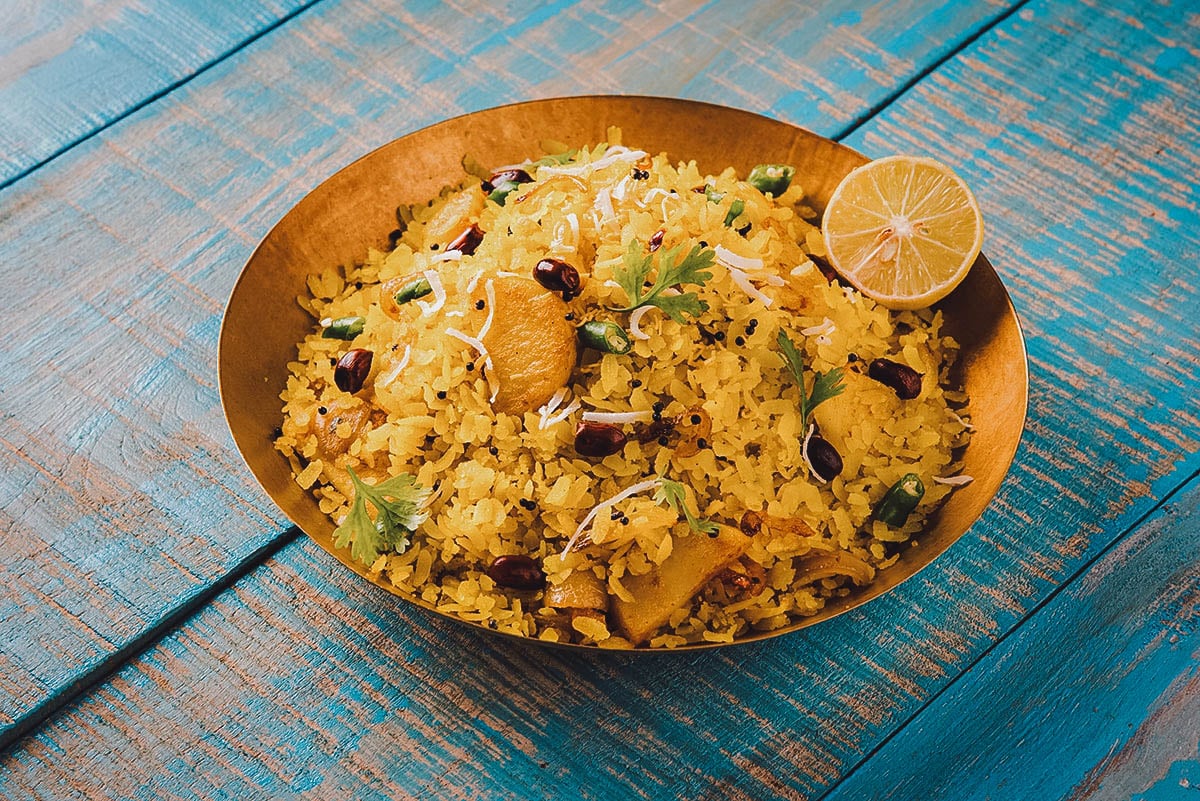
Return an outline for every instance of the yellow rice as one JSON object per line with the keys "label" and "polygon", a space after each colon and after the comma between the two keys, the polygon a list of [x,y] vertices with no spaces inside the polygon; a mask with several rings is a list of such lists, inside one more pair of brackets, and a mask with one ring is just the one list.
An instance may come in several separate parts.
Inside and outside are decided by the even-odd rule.
{"label": "yellow rice", "polygon": [[[322,338],[319,323],[299,345],[286,390],[279,450],[291,460],[299,484],[315,493],[322,509],[340,522],[348,509],[346,466],[363,475],[413,474],[424,487],[437,487],[426,521],[403,553],[382,555],[370,569],[396,588],[466,620],[524,636],[629,648],[601,619],[577,618],[568,633],[550,624],[539,593],[498,588],[484,571],[497,555],[528,554],[557,582],[574,569],[595,571],[615,598],[629,597],[623,580],[655,569],[692,530],[645,493],[618,504],[629,524],[598,514],[585,549],[561,557],[563,546],[592,507],[646,477],[665,475],[689,486],[689,502],[703,516],[735,526],[747,510],[806,520],[818,533],[815,538],[778,531],[755,537],[746,555],[764,567],[766,590],[756,596],[727,603],[709,587],[677,612],[648,644],[652,647],[733,640],[750,632],[779,628],[820,610],[829,598],[849,592],[845,578],[805,579],[796,566],[804,554],[843,551],[884,570],[951,488],[931,479],[957,473],[954,454],[967,440],[969,425],[959,414],[966,397],[946,387],[957,345],[941,332],[941,315],[930,310],[894,313],[822,276],[809,256],[824,256],[819,229],[807,222],[801,174],[777,200],[761,194],[728,169],[716,176],[701,175],[694,163],[673,164],[663,155],[639,158],[650,177],[631,180],[632,156],[577,176],[586,189],[565,181],[536,193],[551,172],[527,166],[537,182],[521,186],[526,202],[487,203],[477,222],[487,234],[475,254],[437,262],[446,232],[427,230],[462,188],[449,189],[429,205],[403,210],[407,225],[393,252],[369,252],[364,264],[314,273],[301,303],[316,319],[365,316],[365,331],[351,342]],[[469,301],[468,286],[505,271],[527,276],[535,262],[550,255],[575,265],[584,280],[583,293],[569,304],[578,321],[610,318],[628,328],[628,316],[604,311],[629,302],[612,278],[631,237],[645,243],[661,228],[665,245],[703,243],[763,262],[786,286],[755,281],[771,308],[746,293],[719,262],[699,294],[711,307],[699,320],[679,325],[653,309],[640,322],[649,340],[637,340],[627,356],[584,351],[569,388],[585,409],[608,411],[648,410],[661,399],[669,417],[699,404],[713,419],[709,446],[688,459],[631,437],[621,453],[598,460],[579,457],[573,447],[575,416],[541,430],[537,411],[518,416],[493,412],[488,375],[467,368],[479,355],[444,329],[478,332],[487,316]],[[775,339],[781,326],[801,348],[809,371],[848,368],[844,402],[853,404],[855,422],[839,434],[844,472],[827,484],[812,479],[801,458],[802,430],[795,383],[784,367]],[[350,347],[371,349],[377,357],[365,392],[376,415],[343,456],[321,454],[312,428],[321,411],[346,396],[334,386],[332,361]],[[448,297],[434,315],[413,310],[398,322],[380,311],[378,283],[429,269],[437,270]],[[872,519],[872,511],[890,485],[910,471],[925,481],[925,500],[900,530]],[[904,362],[926,376],[922,395],[907,402],[861,373],[875,356]],[[607,143],[580,150],[573,163],[583,165],[618,152],[619,131]],[[380,374],[396,368],[407,349],[409,360],[386,387],[376,383]],[[746,204],[735,226],[723,224],[735,197]],[[725,196],[716,204],[694,190],[707,184]]]}

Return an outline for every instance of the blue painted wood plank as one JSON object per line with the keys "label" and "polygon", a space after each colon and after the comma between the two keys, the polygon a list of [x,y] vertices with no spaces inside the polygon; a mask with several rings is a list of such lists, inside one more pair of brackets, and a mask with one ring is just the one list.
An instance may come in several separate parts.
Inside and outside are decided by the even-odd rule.
{"label": "blue painted wood plank", "polygon": [[[455,797],[813,797],[825,791],[1021,621],[1036,614],[1049,593],[1100,554],[1200,466],[1200,366],[1193,353],[1200,336],[1199,295],[1191,266],[1200,250],[1198,210],[1187,189],[1200,161],[1196,142],[1198,58],[1185,48],[1170,76],[1150,69],[1194,22],[1185,6],[1031,4],[923,81],[856,134],[869,150],[934,149],[956,164],[980,194],[990,221],[989,253],[1013,286],[1028,326],[1035,390],[1027,442],[997,503],[970,534],[917,578],[867,607],[779,641],[675,658],[590,658],[495,642],[418,613],[351,580],[305,539],[292,545],[98,689],[18,745],[1,763],[12,792],[151,795],[181,786],[200,796],[222,790],[243,797],[344,792]],[[194,743],[172,762],[170,780],[144,767],[163,743]],[[1109,574],[1153,598],[1159,574],[1136,570]],[[1147,248],[1136,261],[1111,257],[1113,241],[1128,247],[1131,230]],[[100,777],[88,747],[99,739],[113,756]],[[1080,106],[1086,106],[1090,126],[1078,126]],[[1022,91],[1039,100],[1018,105]]]}
{"label": "blue painted wood plank", "polygon": [[[280,798],[371,797],[640,799],[685,797],[749,799],[810,797],[792,786],[785,764],[835,780],[842,737],[877,727],[891,689],[882,679],[860,687],[844,646],[861,634],[841,619],[779,641],[680,657],[585,656],[497,642],[403,605],[337,570],[331,577],[326,555],[302,539],[116,674],[113,679],[0,758],[0,791],[19,798],[148,798],[180,793],[195,797]],[[830,798],[1060,798],[1077,789],[1077,798],[1171,798],[1170,790],[1197,778],[1195,717],[1200,700],[1196,666],[1200,562],[1190,557],[1200,530],[1200,481],[1068,586],[1035,620],[995,651],[987,691],[963,697],[958,685],[938,700],[932,726],[909,727]],[[780,750],[770,770],[751,755],[777,740]],[[887,655],[868,651],[854,657],[886,663]],[[105,765],[95,764],[94,743],[104,743]],[[174,755],[160,770],[162,749]]]}
{"label": "blue painted wood plank", "polygon": [[[0,639],[0,743],[33,722],[132,645],[282,535],[282,518],[256,488],[231,447],[213,386],[220,311],[240,267],[261,235],[313,185],[363,152],[408,130],[481,106],[545,95],[611,90],[680,92],[712,66],[701,60],[678,74],[661,69],[663,49],[718,55],[731,40],[737,55],[722,57],[721,70],[737,67],[740,84],[760,87],[761,97],[827,133],[871,107],[930,63],[1005,9],[988,3],[962,4],[919,37],[894,25],[883,9],[919,18],[940,3],[859,4],[859,21],[833,14],[834,3],[795,12],[799,22],[776,19],[770,5],[758,6],[733,30],[725,4],[592,2],[554,4],[530,17],[514,6],[463,8],[435,3],[323,3],[0,193],[0,277],[4,282],[0,335],[23,346],[0,351],[0,499],[6,516],[0,570],[0,622],[16,636]],[[823,70],[821,59],[896,63],[901,72],[846,71],[815,88],[806,76]],[[715,74],[688,86],[709,100],[744,101]],[[838,99],[827,115],[820,107],[822,91]],[[805,71],[795,71],[797,52],[804,54]]]}
{"label": "blue painted wood plank", "polygon": [[23,0],[0,6],[0,187],[175,86],[311,4],[315,0],[123,0],[104,3]]}
{"label": "blue painted wood plank", "polygon": [[826,798],[830,801],[845,799],[1014,798],[1155,800],[1193,797],[1200,784],[1200,625],[1200,479],[1192,479],[1180,496],[1076,579],[1033,618],[946,691]]}

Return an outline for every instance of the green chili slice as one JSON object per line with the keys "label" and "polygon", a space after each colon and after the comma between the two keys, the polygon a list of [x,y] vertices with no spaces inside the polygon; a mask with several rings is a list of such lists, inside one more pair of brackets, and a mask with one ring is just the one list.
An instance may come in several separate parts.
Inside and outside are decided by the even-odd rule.
{"label": "green chili slice", "polygon": [[614,323],[606,321],[590,321],[585,323],[578,328],[579,338],[583,345],[605,353],[621,355],[628,353],[632,347],[632,342],[623,328]]}
{"label": "green chili slice", "polygon": [[920,477],[913,473],[909,473],[905,475],[890,488],[876,508],[875,518],[892,527],[902,527],[925,493],[925,489]]}
{"label": "green chili slice", "polygon": [[724,226],[729,227],[742,214],[745,208],[745,204],[743,200],[739,199],[735,199],[731,204],[730,208],[724,220]]}
{"label": "green chili slice", "polygon": [[422,276],[404,285],[400,290],[395,293],[394,298],[395,302],[399,305],[405,304],[411,301],[425,296],[431,294],[432,289],[428,279]]}
{"label": "green chili slice", "polygon": [[793,166],[780,164],[759,164],[752,169],[747,180],[750,184],[763,193],[769,193],[777,197],[783,194],[789,187],[795,171]]}
{"label": "green chili slice", "polygon": [[518,183],[511,181],[504,181],[495,186],[488,196],[489,199],[501,206],[505,205],[507,197],[519,187]]}
{"label": "green chili slice", "polygon": [[365,318],[358,316],[352,316],[334,319],[324,330],[322,334],[322,338],[345,340],[351,340],[363,332],[365,324]]}

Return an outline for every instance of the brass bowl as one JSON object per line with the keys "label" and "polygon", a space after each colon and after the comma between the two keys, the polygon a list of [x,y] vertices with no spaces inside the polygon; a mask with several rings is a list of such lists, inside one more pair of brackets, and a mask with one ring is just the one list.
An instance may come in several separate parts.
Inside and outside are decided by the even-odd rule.
{"label": "brass bowl", "polygon": [[[856,151],[795,126],[744,111],[686,100],[627,96],[587,96],[534,101],[485,110],[450,119],[402,137],[362,157],[320,184],[283,217],[252,254],[229,299],[220,336],[219,365],[221,401],[236,445],[262,487],[296,525],[345,566],[384,589],[434,612],[432,605],[374,579],[332,542],[333,522],[293,479],[289,464],[273,447],[273,431],[282,419],[280,396],[299,341],[310,331],[313,321],[295,300],[307,292],[306,277],[309,273],[363,260],[369,247],[385,249],[398,205],[427,202],[443,188],[467,178],[461,162],[465,154],[486,165],[511,164],[539,155],[538,142],[545,137],[578,146],[605,140],[607,126],[620,126],[625,142],[652,153],[666,151],[674,160],[695,159],[702,173],[716,173],[731,165],[742,175],[761,162],[791,163],[811,205],[820,212],[842,177],[868,160]],[[996,494],[1017,450],[1027,409],[1027,360],[1019,324],[1008,294],[988,260],[981,254],[965,282],[941,303],[947,329],[961,344],[960,370],[977,428],[964,454],[964,470],[974,482],[953,492],[919,538],[920,547],[904,549],[900,560],[868,586],[831,602],[819,613],[780,630],[750,634],[736,643],[763,639],[815,624],[881,595],[925,567],[968,530]],[[716,647],[705,642],[675,650]]]}

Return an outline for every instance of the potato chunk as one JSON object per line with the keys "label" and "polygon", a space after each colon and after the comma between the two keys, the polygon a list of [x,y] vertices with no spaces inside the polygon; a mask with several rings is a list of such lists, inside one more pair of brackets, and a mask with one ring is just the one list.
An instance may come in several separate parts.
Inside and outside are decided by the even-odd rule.
{"label": "potato chunk", "polygon": [[329,460],[346,452],[355,439],[361,436],[371,427],[371,407],[360,398],[338,398],[326,405],[324,413],[318,413],[313,422],[313,429],[317,439],[318,453],[322,459]]}
{"label": "potato chunk", "polygon": [[479,184],[475,184],[467,187],[448,199],[435,216],[426,223],[425,232],[425,242],[445,244],[478,219],[485,205],[486,195]]}
{"label": "potato chunk", "polygon": [[[494,406],[498,412],[518,414],[539,408],[560,388],[566,385],[576,364],[577,352],[577,337],[574,324],[565,317],[571,311],[565,302],[533,280],[514,276],[488,279],[493,285],[494,305],[492,324],[483,340],[493,362],[491,379],[498,382],[499,390]],[[473,297],[477,300],[486,298],[485,287],[480,285]]]}
{"label": "potato chunk", "polygon": [[[867,443],[874,442],[882,430],[883,422],[899,416],[901,403],[892,390],[860,373],[848,370],[844,374],[845,391],[824,402],[812,413],[822,436],[829,441],[844,459],[856,450],[854,444],[860,436]],[[857,468],[857,463],[845,465],[852,470]]]}
{"label": "potato chunk", "polygon": [[546,588],[545,604],[556,609],[593,610],[606,611],[609,603],[609,597],[603,581],[596,577],[590,568],[571,572],[561,583]]}
{"label": "potato chunk", "polygon": [[721,526],[715,539],[696,532],[677,540],[672,553],[660,566],[645,575],[625,577],[621,582],[633,597],[633,602],[612,598],[612,615],[619,630],[634,644],[642,644],[661,626],[666,623],[673,612],[688,602],[716,575],[745,552],[752,540],[735,527]]}

